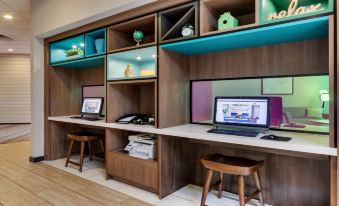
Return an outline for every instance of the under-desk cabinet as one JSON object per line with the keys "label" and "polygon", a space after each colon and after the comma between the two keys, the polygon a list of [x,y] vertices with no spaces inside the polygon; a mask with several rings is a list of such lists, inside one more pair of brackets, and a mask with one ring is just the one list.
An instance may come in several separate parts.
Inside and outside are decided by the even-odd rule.
{"label": "under-desk cabinet", "polygon": [[144,159],[133,157],[121,151],[108,151],[107,168],[107,173],[114,179],[120,180],[127,183],[134,185],[155,193],[158,193],[158,164],[156,160],[152,160]]}

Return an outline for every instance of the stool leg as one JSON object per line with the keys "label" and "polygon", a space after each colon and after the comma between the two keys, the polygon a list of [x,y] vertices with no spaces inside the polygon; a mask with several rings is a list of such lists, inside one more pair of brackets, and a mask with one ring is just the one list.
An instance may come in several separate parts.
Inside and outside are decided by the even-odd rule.
{"label": "stool leg", "polygon": [[101,148],[103,152],[104,153],[105,153],[105,149],[104,144],[102,139],[99,139],[99,141]]}
{"label": "stool leg", "polygon": [[244,177],[242,176],[238,176],[238,188],[239,198],[240,206],[245,206],[245,195],[244,188],[245,190]]}
{"label": "stool leg", "polygon": [[79,171],[82,172],[83,161],[84,151],[85,142],[83,141],[81,141],[80,157],[80,167]]}
{"label": "stool leg", "polygon": [[224,175],[221,171],[219,175],[220,175],[220,183],[218,189],[219,190],[218,193],[218,198],[221,198],[222,194],[223,184],[223,177]]}
{"label": "stool leg", "polygon": [[259,176],[259,172],[256,172],[253,174],[256,186],[260,191],[259,196],[259,198],[261,206],[264,206],[264,200],[262,192],[261,184]]}
{"label": "stool leg", "polygon": [[201,200],[201,205],[199,206],[205,206],[205,204],[207,196],[209,190],[212,177],[213,173],[213,171],[212,170],[208,170],[205,178],[205,182],[204,186]]}
{"label": "stool leg", "polygon": [[88,141],[89,153],[89,158],[92,162],[92,148],[91,141]]}
{"label": "stool leg", "polygon": [[70,140],[67,154],[67,158],[66,162],[65,167],[68,167],[68,163],[71,156],[73,146],[74,142],[73,140]]}

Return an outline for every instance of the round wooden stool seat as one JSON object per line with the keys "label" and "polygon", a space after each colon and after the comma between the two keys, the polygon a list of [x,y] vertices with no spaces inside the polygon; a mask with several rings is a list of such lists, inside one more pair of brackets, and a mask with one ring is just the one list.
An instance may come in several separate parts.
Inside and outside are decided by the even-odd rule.
{"label": "round wooden stool seat", "polygon": [[70,133],[72,134],[67,134],[68,138],[71,140],[81,142],[81,141],[85,141],[85,142],[97,140],[99,139],[98,135],[93,134],[89,133]]}
{"label": "round wooden stool seat", "polygon": [[200,159],[205,168],[224,173],[228,174],[237,175],[247,176],[252,174],[257,171],[262,167],[264,163],[263,161],[259,161],[243,158],[230,156],[226,156],[219,154],[214,154],[203,157],[205,158]]}
{"label": "round wooden stool seat", "polygon": [[[222,194],[223,182],[223,178],[224,174],[236,175],[238,179],[238,186],[239,198],[240,206],[245,206],[251,199],[258,194],[261,206],[264,206],[264,201],[261,189],[261,185],[259,177],[259,170],[263,165],[265,161],[259,161],[238,157],[231,156],[227,156],[220,154],[212,154],[206,156],[201,159],[202,164],[207,170],[203,192],[201,200],[201,206],[205,206],[207,195],[210,190],[215,187],[218,187],[218,197],[221,198]],[[245,189],[244,176],[248,176],[253,175],[255,183],[257,189],[247,197],[245,197]],[[215,183],[211,185],[211,180],[214,172],[219,172],[220,180]]]}
{"label": "round wooden stool seat", "polygon": [[[99,141],[102,149],[104,152],[104,145],[102,139],[103,135],[98,134],[94,134],[86,132],[78,132],[76,133],[71,133],[67,134],[69,141],[68,151],[67,154],[67,158],[66,162],[65,167],[68,167],[68,164],[71,163],[71,164],[79,166],[79,171],[82,172],[83,161],[84,155],[84,149],[86,141],[88,143],[88,147],[89,155],[90,160],[92,160],[92,142],[95,141]],[[80,142],[80,161],[78,162],[71,161],[70,158],[72,154],[72,150],[73,148],[74,142]]]}

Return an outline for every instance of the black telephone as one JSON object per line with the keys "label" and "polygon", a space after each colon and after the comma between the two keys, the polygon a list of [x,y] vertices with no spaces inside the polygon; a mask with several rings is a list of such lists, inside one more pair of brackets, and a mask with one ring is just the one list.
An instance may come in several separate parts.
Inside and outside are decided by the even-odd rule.
{"label": "black telephone", "polygon": [[118,123],[125,124],[131,123],[136,124],[146,125],[147,124],[154,125],[154,119],[150,118],[149,115],[145,114],[137,113],[130,113],[132,114],[127,114],[120,117],[114,122]]}

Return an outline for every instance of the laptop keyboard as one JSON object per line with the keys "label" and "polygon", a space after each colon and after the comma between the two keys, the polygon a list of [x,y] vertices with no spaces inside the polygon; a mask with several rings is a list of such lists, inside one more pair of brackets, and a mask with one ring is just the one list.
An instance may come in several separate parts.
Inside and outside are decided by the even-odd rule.
{"label": "laptop keyboard", "polygon": [[221,129],[217,128],[219,129],[214,128],[214,129],[209,130],[206,132],[211,133],[223,134],[230,135],[242,136],[251,137],[256,137],[259,133],[258,131],[252,130],[237,130],[225,129]]}

